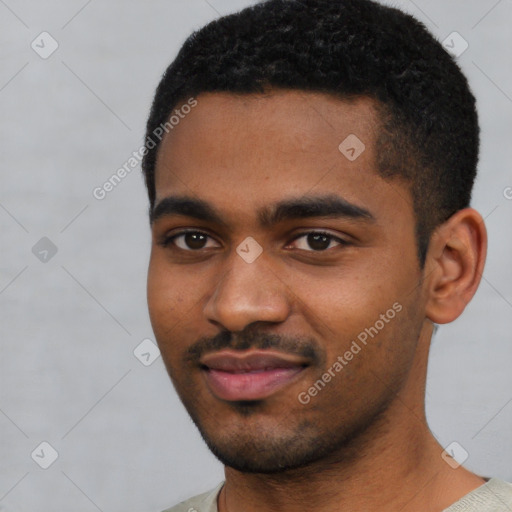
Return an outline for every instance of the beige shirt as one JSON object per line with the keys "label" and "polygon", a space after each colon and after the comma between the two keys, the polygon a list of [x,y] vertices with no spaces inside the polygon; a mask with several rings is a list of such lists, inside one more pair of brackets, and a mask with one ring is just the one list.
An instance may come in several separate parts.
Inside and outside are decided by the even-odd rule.
{"label": "beige shirt", "polygon": [[[512,512],[512,484],[492,477],[490,480],[476,489],[469,493],[442,512]],[[218,512],[217,503],[217,497],[224,483],[222,481],[216,488],[204,493],[191,498],[163,512]]]}

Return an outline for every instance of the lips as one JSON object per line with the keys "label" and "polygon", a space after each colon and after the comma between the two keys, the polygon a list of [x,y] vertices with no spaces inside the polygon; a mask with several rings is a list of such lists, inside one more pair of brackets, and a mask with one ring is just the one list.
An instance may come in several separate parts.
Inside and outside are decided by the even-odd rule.
{"label": "lips", "polygon": [[269,397],[296,379],[308,364],[308,361],[300,357],[267,350],[254,350],[242,353],[228,350],[205,355],[201,358],[200,362],[207,385],[212,393],[220,399],[230,401],[253,400],[259,400]]}

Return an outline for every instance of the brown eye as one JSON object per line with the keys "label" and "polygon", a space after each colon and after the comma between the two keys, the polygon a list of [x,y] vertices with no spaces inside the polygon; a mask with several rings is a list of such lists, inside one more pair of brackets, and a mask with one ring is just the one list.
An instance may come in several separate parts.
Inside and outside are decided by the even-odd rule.
{"label": "brown eye", "polygon": [[349,243],[329,233],[312,231],[298,235],[294,240],[294,242],[300,239],[305,239],[305,243],[301,243],[302,247],[299,247],[300,250],[305,250],[311,252],[321,252],[331,248],[331,245],[333,241],[338,245],[347,245]]}
{"label": "brown eye", "polygon": [[195,249],[202,249],[206,243],[206,238],[207,238],[204,234],[198,233],[187,233],[183,235],[183,240],[185,244],[188,248]]}
{"label": "brown eye", "polygon": [[196,251],[207,248],[208,239],[214,240],[210,236],[205,233],[197,231],[185,231],[166,238],[162,244],[166,247],[173,245],[185,251]]}

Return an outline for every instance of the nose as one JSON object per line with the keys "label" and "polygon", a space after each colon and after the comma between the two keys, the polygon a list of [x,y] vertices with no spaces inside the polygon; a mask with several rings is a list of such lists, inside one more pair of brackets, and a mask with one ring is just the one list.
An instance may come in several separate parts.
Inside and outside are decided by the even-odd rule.
{"label": "nose", "polygon": [[227,259],[221,274],[215,281],[215,288],[204,308],[204,313],[208,320],[231,331],[242,331],[245,327],[254,322],[282,322],[288,317],[290,309],[289,298],[290,292],[288,287],[277,274],[277,270],[272,269],[268,260],[263,254],[252,263],[248,263],[234,251]]}

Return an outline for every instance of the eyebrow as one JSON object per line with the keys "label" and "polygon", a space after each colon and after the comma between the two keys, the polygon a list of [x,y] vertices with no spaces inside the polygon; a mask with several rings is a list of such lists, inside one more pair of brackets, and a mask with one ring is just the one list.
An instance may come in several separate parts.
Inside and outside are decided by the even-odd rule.
{"label": "eyebrow", "polygon": [[[354,204],[334,194],[318,196],[304,196],[284,200],[262,208],[257,213],[258,220],[261,228],[269,228],[281,222],[288,220],[312,218],[319,217],[342,218],[375,222],[375,217],[365,208]],[[159,201],[150,214],[151,225],[161,218],[176,215],[181,215],[216,224],[227,228],[228,224],[211,204],[203,200],[188,196],[168,196]]]}

